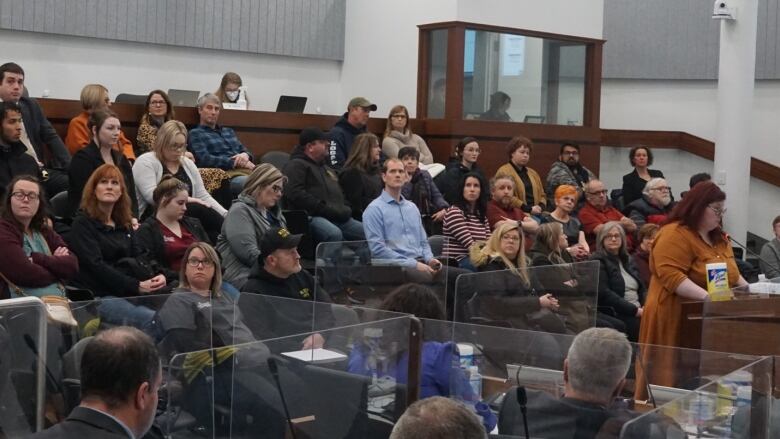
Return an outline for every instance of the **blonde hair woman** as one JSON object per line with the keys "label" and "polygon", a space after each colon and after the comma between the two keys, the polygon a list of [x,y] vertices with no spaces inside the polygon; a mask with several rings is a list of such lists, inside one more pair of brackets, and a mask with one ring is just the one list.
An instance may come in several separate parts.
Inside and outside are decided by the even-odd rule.
{"label": "blonde hair woman", "polygon": [[225,280],[240,289],[245,284],[251,268],[260,255],[260,243],[265,233],[272,227],[286,227],[286,220],[278,203],[281,198],[286,178],[277,168],[270,164],[264,163],[255,167],[247,179],[243,190],[226,215],[216,246],[222,258],[225,269]]}
{"label": "blonde hair woman", "polygon": [[152,150],[139,156],[133,166],[133,175],[136,187],[135,195],[138,201],[140,217],[149,217],[149,211],[155,204],[153,198],[154,191],[164,175],[172,175],[185,184],[188,190],[187,209],[187,216],[197,218],[201,223],[211,239],[215,241],[222,227],[223,218],[227,212],[207,191],[198,169],[193,161],[184,155],[187,143],[187,129],[180,121],[170,120],[162,125],[158,131]]}
{"label": "blonde hair woman", "polygon": [[[71,155],[73,155],[81,149],[89,144],[92,139],[92,135],[88,125],[89,118],[92,113],[97,110],[104,110],[111,106],[108,89],[104,86],[100,84],[89,84],[84,86],[81,92],[80,99],[83,111],[69,122],[65,143]],[[114,146],[115,149],[123,154],[127,159],[132,161],[136,158],[131,141],[120,131],[118,140]]]}

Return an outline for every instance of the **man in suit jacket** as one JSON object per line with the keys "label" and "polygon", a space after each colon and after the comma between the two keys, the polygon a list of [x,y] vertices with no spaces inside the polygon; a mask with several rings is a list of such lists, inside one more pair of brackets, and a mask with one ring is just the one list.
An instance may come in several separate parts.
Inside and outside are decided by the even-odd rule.
{"label": "man in suit jacket", "polygon": [[70,163],[70,155],[62,140],[45,116],[38,103],[33,99],[23,96],[25,74],[23,69],[16,63],[6,63],[0,66],[0,100],[17,103],[21,109],[23,121],[22,143],[27,147],[27,151],[39,164],[45,175],[44,185],[48,196],[53,196],[60,192],[68,189],[68,182],[67,169]]}
{"label": "man in suit jacket", "polygon": [[73,410],[66,420],[32,437],[36,439],[121,439],[140,439],[150,428],[155,416],[162,373],[158,353],[151,339],[138,329],[127,327],[115,327],[100,333],[85,346],[81,361],[81,404]]}
{"label": "man in suit jacket", "polygon": [[[531,390],[527,391],[527,415],[529,432],[532,437],[547,438],[593,438],[600,432],[606,421],[615,418],[630,419],[631,413],[610,410],[613,397],[620,393],[625,382],[625,377],[630,365],[632,349],[624,334],[610,328],[590,328],[577,335],[573,341],[563,365],[565,391],[563,397],[557,398],[545,392]],[[523,420],[518,402],[516,388],[511,388],[504,400],[499,416],[499,430],[500,434],[524,435]]]}

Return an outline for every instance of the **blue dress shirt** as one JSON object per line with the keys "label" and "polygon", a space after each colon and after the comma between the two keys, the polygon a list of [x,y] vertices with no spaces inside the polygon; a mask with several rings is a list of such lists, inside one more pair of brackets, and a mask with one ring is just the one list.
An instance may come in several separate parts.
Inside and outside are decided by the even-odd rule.
{"label": "blue dress shirt", "polygon": [[415,267],[418,260],[425,262],[430,261],[433,256],[422,222],[420,213],[416,205],[402,197],[397,201],[389,194],[384,189],[380,196],[371,202],[363,213],[363,225],[366,238],[369,242],[369,246],[374,263],[380,263]]}

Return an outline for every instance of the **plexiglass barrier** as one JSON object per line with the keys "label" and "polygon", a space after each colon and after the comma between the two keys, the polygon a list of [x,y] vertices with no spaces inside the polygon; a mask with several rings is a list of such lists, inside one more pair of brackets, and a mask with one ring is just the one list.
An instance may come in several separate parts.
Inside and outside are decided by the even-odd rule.
{"label": "plexiglass barrier", "polygon": [[197,433],[199,437],[248,437],[282,439],[291,424],[299,437],[338,439],[345,438],[387,437],[394,422],[406,408],[408,376],[416,376],[414,346],[410,342],[410,334],[419,332],[413,329],[414,319],[404,316],[303,335],[310,337],[320,336],[325,339],[344,338],[339,332],[347,331],[358,336],[345,348],[289,349],[297,343],[299,336],[273,339],[178,354],[171,359],[168,369],[168,423],[163,430],[168,434]]}
{"label": "plexiglass barrier", "polygon": [[762,357],[739,369],[722,376],[712,377],[706,384],[628,422],[623,426],[620,437],[625,438],[711,437],[724,438],[747,438],[762,439],[776,436],[770,435],[770,413],[772,404],[771,381],[773,362],[771,357]]}
{"label": "plexiglass barrier", "polygon": [[316,275],[317,279],[317,288],[321,288],[337,303],[358,305],[369,308],[380,308],[384,299],[398,287],[407,283],[418,283],[426,286],[434,292],[451,316],[455,281],[458,275],[469,272],[454,266],[458,263],[439,256],[447,246],[447,239],[438,235],[427,240],[421,241],[409,240],[401,236],[395,241],[361,241],[322,243],[317,246]]}
{"label": "plexiglass barrier", "polygon": [[599,266],[597,261],[527,268],[519,270],[507,270],[465,274],[458,277],[455,289],[455,321],[460,322],[564,334],[575,334],[595,325],[598,299],[598,282]]}
{"label": "plexiglass barrier", "polygon": [[48,334],[56,335],[70,331],[53,325],[47,328],[45,307],[42,301],[35,297],[24,297],[0,301],[0,347],[2,354],[0,361],[0,437],[22,437],[45,428],[44,406],[48,396],[57,391],[52,388],[47,389],[47,383],[57,385],[55,376],[48,377],[47,364],[56,358],[57,343],[48,343]]}

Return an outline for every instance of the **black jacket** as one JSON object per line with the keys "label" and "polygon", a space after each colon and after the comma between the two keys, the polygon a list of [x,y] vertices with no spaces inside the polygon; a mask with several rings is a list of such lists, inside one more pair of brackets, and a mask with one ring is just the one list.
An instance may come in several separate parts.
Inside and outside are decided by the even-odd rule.
{"label": "black jacket", "polygon": [[139,281],[147,279],[135,278],[119,269],[116,265],[122,258],[138,258],[143,257],[143,253],[137,244],[132,230],[122,227],[110,227],[95,219],[87,217],[83,212],[79,212],[74,218],[71,230],[67,237],[68,247],[78,257],[80,270],[73,282],[77,286],[89,289],[97,296],[133,296],[138,294]]}
{"label": "black jacket", "polygon": [[68,418],[46,430],[31,437],[36,439],[129,439],[127,432],[112,418],[100,412],[79,406],[74,408]]}
{"label": "black jacket", "polygon": [[[93,142],[80,150],[73,156],[69,170],[69,188],[68,192],[69,210],[68,216],[73,215],[78,209],[81,201],[82,193],[91,174],[99,167],[105,163],[100,153],[99,147]],[[132,212],[134,217],[138,218],[138,204],[131,165],[121,152],[112,149],[111,153],[114,162],[120,169],[124,177],[127,194],[130,198],[132,207]]]}
{"label": "black jacket", "polygon": [[463,176],[469,172],[473,172],[481,176],[483,188],[485,185],[486,181],[480,169],[474,164],[471,169],[464,167],[459,159],[453,159],[447,165],[445,171],[440,174],[433,180],[437,187],[448,203],[453,204],[459,197],[457,193],[460,181]]}
{"label": "black jacket", "polygon": [[375,168],[366,173],[354,168],[343,169],[339,177],[339,182],[344,195],[352,210],[352,217],[361,222],[363,212],[369,204],[381,194],[383,187],[383,183],[379,171]]}
{"label": "black jacket", "polygon": [[[638,175],[638,174],[635,168],[632,172],[623,176],[622,194],[623,196],[623,205],[626,206],[632,202],[642,197],[642,193],[647,182]],[[648,171],[651,178],[664,178],[664,175],[661,171],[649,169]]]}
{"label": "black jacket", "polygon": [[328,133],[331,140],[327,162],[334,168],[339,169],[342,167],[349,155],[355,137],[360,134],[368,131],[365,126],[361,128],[357,128],[350,124],[347,119],[348,113],[344,113]]}
{"label": "black jacket", "polygon": [[341,223],[346,222],[351,216],[352,212],[345,200],[338,179],[337,173],[326,165],[316,163],[305,155],[301,147],[297,147],[291,155],[291,159],[284,167],[283,172],[288,177],[288,182],[284,192],[284,209],[298,209],[306,211],[309,216],[321,216],[331,221]]}
{"label": "black jacket", "polygon": [[[591,259],[600,262],[600,269],[598,281],[598,305],[604,307],[610,307],[617,315],[635,316],[638,308],[633,304],[625,300],[625,283],[620,268],[620,261],[618,256],[609,254],[603,251],[597,251],[591,255]],[[629,258],[623,262],[624,269],[635,279],[639,286],[638,293],[640,304],[644,303],[644,298],[646,289],[639,277],[638,271]]]}
{"label": "black jacket", "polygon": [[[22,112],[23,121],[26,132],[35,150],[39,160],[44,163],[46,167],[57,169],[67,169],[70,164],[71,158],[67,148],[53,127],[47,119],[39,105],[33,98],[21,97],[19,102]],[[46,152],[48,146],[48,155]]]}
{"label": "black jacket", "polygon": [[[244,294],[239,300],[239,305],[244,314],[252,318],[246,321],[257,338],[264,339],[280,337],[309,332],[319,329],[331,329],[335,323],[331,308],[331,296],[320,287],[315,285],[315,279],[306,271],[302,270],[284,279],[271,275],[261,265],[260,259],[253,267],[242,291],[256,294]],[[316,305],[312,314],[312,306],[301,301],[313,301],[320,305]],[[255,295],[279,297],[284,299],[263,298]]]}
{"label": "black jacket", "polygon": [[4,199],[7,186],[15,176],[26,174],[31,175],[40,179],[40,170],[34,158],[26,153],[26,146],[20,142],[15,142],[9,145],[0,145],[0,199]]}
{"label": "black jacket", "polygon": [[[145,220],[136,233],[136,240],[141,251],[150,259],[156,262],[169,282],[179,278],[179,273],[172,270],[166,263],[167,259],[165,255],[165,244],[160,225],[155,217],[151,216]],[[209,242],[208,236],[198,219],[193,217],[184,216],[180,221],[185,228],[200,242]]]}

